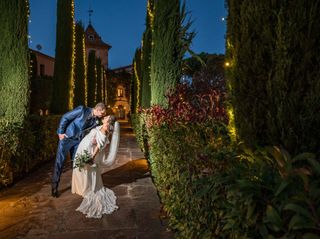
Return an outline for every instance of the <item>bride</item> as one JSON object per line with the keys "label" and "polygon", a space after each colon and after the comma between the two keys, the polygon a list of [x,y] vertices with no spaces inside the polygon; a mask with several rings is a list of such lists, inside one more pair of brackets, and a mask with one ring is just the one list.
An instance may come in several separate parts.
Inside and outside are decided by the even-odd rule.
{"label": "bride", "polygon": [[[72,177],[72,193],[80,194],[83,198],[82,204],[75,210],[82,212],[89,218],[101,218],[103,214],[110,214],[118,208],[116,204],[116,197],[113,191],[103,186],[103,183],[101,173],[101,166],[104,165],[109,166],[113,164],[116,157],[119,140],[119,135],[120,127],[118,122],[115,122],[115,117],[111,116],[105,116],[102,120],[102,125],[91,130],[89,134],[84,137],[80,143],[76,152],[74,162],[74,167]],[[79,158],[85,154],[89,155],[93,160],[92,164],[86,164],[82,167],[75,167],[79,165]],[[110,134],[112,137],[108,155],[106,149],[108,144],[110,143],[109,138]]]}

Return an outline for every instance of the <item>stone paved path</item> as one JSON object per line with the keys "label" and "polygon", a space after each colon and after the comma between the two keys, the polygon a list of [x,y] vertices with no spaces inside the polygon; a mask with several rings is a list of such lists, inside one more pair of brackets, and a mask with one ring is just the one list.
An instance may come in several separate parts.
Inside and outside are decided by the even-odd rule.
{"label": "stone paved path", "polygon": [[127,122],[121,122],[121,138],[116,163],[110,168],[104,168],[103,180],[105,185],[113,190],[118,198],[117,203],[119,209],[111,215],[105,215],[100,219],[88,219],[81,213],[74,210],[81,204],[82,197],[70,193],[71,173],[71,162],[66,162],[59,189],[61,196],[57,199],[50,196],[52,171],[53,161],[41,167],[31,175],[10,188],[0,191],[0,238],[27,238],[34,239],[38,238],[45,239],[92,238],[129,239],[173,239],[173,233],[168,230],[165,221],[161,219],[161,207],[156,190],[151,180],[147,162],[138,147],[132,130]]}

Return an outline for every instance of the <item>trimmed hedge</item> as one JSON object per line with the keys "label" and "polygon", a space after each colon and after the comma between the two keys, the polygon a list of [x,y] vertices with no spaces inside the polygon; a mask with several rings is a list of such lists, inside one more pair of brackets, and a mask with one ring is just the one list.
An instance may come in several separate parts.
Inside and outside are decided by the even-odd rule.
{"label": "trimmed hedge", "polygon": [[306,151],[319,152],[320,130],[320,112],[319,108],[320,96],[319,72],[320,64],[320,33],[319,29],[320,21],[320,4],[318,0],[266,1],[227,0],[228,11],[227,32],[227,60],[229,64],[229,92],[234,110],[235,126],[240,140],[252,145],[281,145],[295,154]]}
{"label": "trimmed hedge", "polygon": [[[208,122],[205,124],[198,124],[176,125],[173,129],[164,125],[160,127],[154,127],[149,129],[150,145],[150,164],[154,181],[160,195],[164,210],[168,213],[170,226],[176,233],[177,238],[217,238],[223,227],[223,216],[221,207],[226,200],[226,196],[223,187],[217,186],[215,190],[211,190],[212,182],[218,182],[215,172],[219,172],[226,174],[228,165],[226,160],[233,157],[233,150],[227,146],[229,141],[226,128],[222,123]],[[223,180],[222,176],[219,181]]]}
{"label": "trimmed hedge", "polygon": [[0,188],[10,185],[26,174],[30,171],[36,168],[36,166],[43,163],[54,159],[56,153],[57,143],[58,139],[56,135],[56,128],[60,120],[60,116],[53,116],[43,117],[31,115],[23,127],[8,122],[3,119],[0,120]]}
{"label": "trimmed hedge", "polygon": [[145,119],[146,115],[142,113],[138,114],[132,114],[130,115],[131,119],[131,123],[133,127],[134,132],[136,137],[136,139],[140,148],[144,153],[144,157],[149,158],[149,153],[148,138],[148,134],[145,122],[146,121]]}
{"label": "trimmed hedge", "polygon": [[0,49],[1,54],[0,67],[0,93],[1,97],[0,108],[0,117],[3,117],[7,120],[22,125],[26,116],[28,113],[30,94],[29,95],[30,90],[28,74],[29,72],[29,61],[28,38],[27,39],[28,29],[29,1],[13,0],[1,0],[0,5],[1,12],[0,19],[1,34]]}
{"label": "trimmed hedge", "polygon": [[254,150],[242,145],[231,145],[225,124],[214,121],[198,124],[177,124],[171,127],[165,124],[148,128],[149,160],[154,181],[160,196],[163,208],[169,217],[169,225],[174,230],[176,238],[285,238],[299,239],[304,238],[319,238],[320,226],[320,192],[319,187],[320,163],[313,154],[305,153],[292,157],[283,149],[276,147],[259,148]]}

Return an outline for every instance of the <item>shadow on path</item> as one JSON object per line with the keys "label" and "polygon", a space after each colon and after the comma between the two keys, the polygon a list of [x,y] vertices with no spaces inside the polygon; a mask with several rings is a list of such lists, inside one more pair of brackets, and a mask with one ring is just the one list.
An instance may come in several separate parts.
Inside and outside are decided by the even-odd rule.
{"label": "shadow on path", "polygon": [[145,159],[136,159],[138,160],[131,161],[121,166],[111,170],[101,175],[105,186],[109,188],[112,188],[122,184],[126,184],[135,182],[138,179],[145,178],[150,176],[147,160]]}

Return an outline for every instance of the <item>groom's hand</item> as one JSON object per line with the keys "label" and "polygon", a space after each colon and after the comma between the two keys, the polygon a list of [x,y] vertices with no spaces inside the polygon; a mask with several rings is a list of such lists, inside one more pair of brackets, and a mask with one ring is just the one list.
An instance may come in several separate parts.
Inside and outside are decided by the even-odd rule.
{"label": "groom's hand", "polygon": [[59,140],[64,140],[62,139],[67,138],[67,135],[65,134],[58,134]]}

